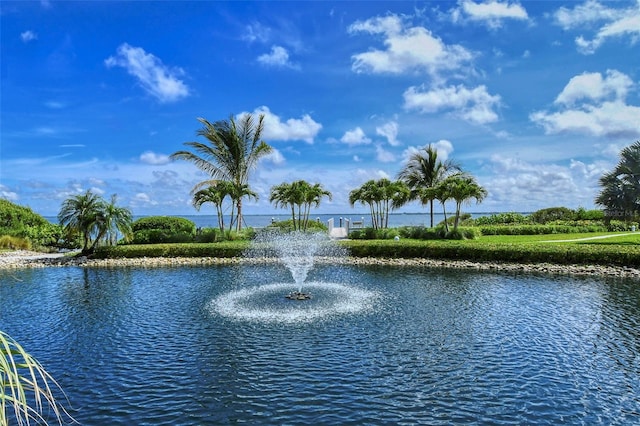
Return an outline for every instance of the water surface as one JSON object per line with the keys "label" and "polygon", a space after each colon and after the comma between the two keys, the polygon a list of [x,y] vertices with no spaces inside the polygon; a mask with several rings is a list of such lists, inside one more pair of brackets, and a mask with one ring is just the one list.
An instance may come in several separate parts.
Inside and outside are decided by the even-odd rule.
{"label": "water surface", "polygon": [[[308,278],[314,298],[309,303],[284,300],[286,292],[297,289],[284,268],[266,266],[96,269],[69,267],[0,272],[0,328],[14,337],[43,363],[68,393],[75,418],[85,425],[190,425],[238,423],[265,424],[627,424],[640,422],[640,285],[637,281],[486,273],[412,268],[323,266],[314,268]],[[236,310],[272,311],[259,315],[232,315],[221,309],[220,301],[238,293]],[[345,288],[355,288],[356,300],[345,302]],[[350,308],[337,310],[339,301]]]}

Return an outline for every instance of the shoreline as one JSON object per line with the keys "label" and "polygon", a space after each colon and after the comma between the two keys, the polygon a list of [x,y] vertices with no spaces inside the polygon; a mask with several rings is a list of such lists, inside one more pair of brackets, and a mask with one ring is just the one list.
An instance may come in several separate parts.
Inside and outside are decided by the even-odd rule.
{"label": "shoreline", "polygon": [[[392,258],[369,258],[346,257],[344,258],[317,258],[316,263],[323,264],[364,265],[368,266],[417,267],[498,272],[531,273],[558,275],[573,275],[630,278],[640,279],[640,269],[625,267],[598,265],[562,265],[545,263],[529,264],[514,263],[480,262],[461,260],[444,260],[421,258],[404,259]],[[194,258],[179,257],[175,258],[157,257],[102,259],[90,259],[86,257],[74,257],[62,254],[49,254],[26,251],[0,252],[0,271],[31,268],[58,267],[79,267],[102,268],[132,267],[151,268],[193,266],[253,264],[263,262],[275,262],[275,259],[227,258],[198,257]]]}

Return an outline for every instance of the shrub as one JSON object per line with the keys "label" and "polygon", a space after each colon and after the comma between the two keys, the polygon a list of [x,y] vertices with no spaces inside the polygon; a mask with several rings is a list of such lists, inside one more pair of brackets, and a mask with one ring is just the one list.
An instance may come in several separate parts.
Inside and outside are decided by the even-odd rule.
{"label": "shrub", "polygon": [[[328,227],[321,222],[314,220],[309,220],[306,232],[328,231]],[[293,222],[290,218],[289,220],[279,221],[272,223],[269,227],[277,228],[283,231],[293,231]]]}
{"label": "shrub", "polygon": [[29,250],[32,248],[31,243],[28,239],[12,236],[4,235],[0,237],[0,248],[15,250]]}
{"label": "shrub", "polygon": [[574,211],[565,207],[552,207],[550,208],[542,209],[532,213],[529,217],[531,221],[537,223],[541,224],[545,224],[552,221],[563,220],[574,220],[576,216]]}
{"label": "shrub", "polygon": [[137,244],[144,244],[165,243],[172,242],[176,243],[181,242],[192,242],[195,235],[196,228],[193,222],[185,218],[169,216],[152,216],[139,219],[132,224],[133,236],[132,243]]}
{"label": "shrub", "polygon": [[523,215],[519,213],[511,212],[503,213],[493,214],[489,216],[484,216],[474,219],[475,226],[488,225],[494,225],[517,224],[522,224],[528,222],[529,219]]}

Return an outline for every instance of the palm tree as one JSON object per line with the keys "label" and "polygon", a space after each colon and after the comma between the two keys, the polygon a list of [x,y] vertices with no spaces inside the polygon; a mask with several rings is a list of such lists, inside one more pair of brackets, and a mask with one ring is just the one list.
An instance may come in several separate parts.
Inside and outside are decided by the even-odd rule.
{"label": "palm tree", "polygon": [[133,234],[132,228],[133,216],[131,211],[124,207],[119,207],[116,205],[117,195],[113,194],[109,203],[102,203],[102,210],[98,216],[98,222],[99,234],[90,250],[92,250],[98,242],[104,238],[109,245],[116,245],[118,233],[122,234],[125,240],[129,240]]}
{"label": "palm tree", "polygon": [[406,165],[398,174],[398,178],[405,182],[411,190],[410,200],[419,200],[423,206],[429,203],[430,211],[430,227],[434,226],[433,196],[434,192],[425,190],[436,186],[449,175],[460,170],[459,166],[451,160],[443,162],[438,159],[437,150],[431,145],[429,145],[421,151],[414,153],[409,159]]}
{"label": "palm tree", "polygon": [[92,234],[97,233],[99,224],[103,221],[102,212],[104,203],[103,198],[87,189],[86,193],[69,198],[64,201],[58,214],[58,220],[64,227],[66,231],[75,234],[80,234],[83,242],[82,249],[83,254],[89,252]]}
{"label": "palm tree", "polygon": [[474,198],[478,204],[488,195],[486,190],[478,184],[472,176],[463,173],[449,176],[444,182],[446,190],[448,191],[451,199],[455,200],[456,204],[456,208],[454,224],[454,231],[458,228],[462,204]]}
{"label": "palm tree", "polygon": [[211,203],[215,205],[217,214],[219,228],[223,233],[225,228],[224,219],[223,204],[225,199],[233,194],[234,192],[233,184],[228,181],[214,181],[204,189],[197,190],[193,195],[193,205],[198,211],[204,203]]}
{"label": "palm tree", "polygon": [[4,332],[0,330],[0,425],[9,425],[9,411],[13,411],[13,417],[18,425],[29,425],[32,421],[37,424],[47,424],[48,417],[52,414],[58,424],[62,425],[68,420],[75,421],[56,398],[56,388],[64,394],[56,381],[33,356],[26,352],[20,344]]}
{"label": "palm tree", "polygon": [[403,182],[399,181],[392,182],[388,179],[382,179],[376,180],[371,180],[364,183],[361,187],[351,191],[349,195],[349,201],[352,207],[358,202],[369,205],[372,218],[373,229],[378,229],[387,228],[390,211],[403,205],[410,197],[410,190]]}
{"label": "palm tree", "polygon": [[197,135],[206,138],[206,143],[200,142],[188,142],[184,143],[194,151],[184,150],[175,152],[169,157],[191,162],[210,176],[212,180],[223,180],[231,182],[237,188],[232,197],[237,210],[237,230],[241,230],[242,222],[242,196],[249,194],[242,188],[248,185],[250,174],[257,166],[259,159],[273,151],[271,147],[260,139],[264,126],[264,115],[260,114],[256,123],[252,114],[244,114],[237,123],[232,115],[229,119],[212,123],[203,118],[197,118],[203,127],[197,131]]}
{"label": "palm tree", "polygon": [[620,154],[620,158],[619,162],[612,172],[606,173],[600,178],[599,182],[602,189],[595,201],[598,204],[603,206],[612,212],[616,211],[620,215],[627,219],[639,213],[640,211],[640,141],[636,141],[635,143],[623,149]]}
{"label": "palm tree", "polygon": [[318,207],[323,197],[327,197],[331,200],[331,193],[323,188],[321,184],[317,183],[312,185],[302,179],[291,183],[282,183],[271,188],[270,198],[270,202],[274,203],[276,207],[291,208],[293,226],[294,230],[306,230],[308,226],[310,211],[313,206]]}

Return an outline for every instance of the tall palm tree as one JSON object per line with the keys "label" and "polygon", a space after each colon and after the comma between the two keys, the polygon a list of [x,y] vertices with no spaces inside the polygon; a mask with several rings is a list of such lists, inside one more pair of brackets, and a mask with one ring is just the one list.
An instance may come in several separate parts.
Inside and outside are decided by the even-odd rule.
{"label": "tall palm tree", "polygon": [[264,128],[264,115],[260,114],[256,123],[252,114],[245,114],[238,121],[232,116],[227,120],[223,120],[212,123],[203,118],[197,118],[203,127],[197,131],[197,135],[205,138],[207,142],[185,142],[193,151],[183,150],[173,153],[170,157],[174,159],[185,160],[193,163],[201,170],[210,175],[212,180],[226,180],[234,184],[237,190],[232,197],[237,210],[237,230],[242,229],[242,194],[248,192],[240,190],[248,184],[251,172],[256,168],[259,160],[272,151],[272,147],[260,139]]}
{"label": "tall palm tree", "polygon": [[69,198],[64,201],[58,214],[58,219],[61,225],[63,225],[66,231],[75,234],[80,234],[83,242],[82,249],[83,253],[89,252],[92,234],[98,233],[98,228],[103,220],[102,212],[104,204],[103,198],[87,189],[86,193]]}
{"label": "tall palm tree", "polygon": [[436,198],[433,198],[434,192],[425,190],[436,186],[446,178],[450,174],[460,171],[460,166],[451,160],[442,161],[438,158],[437,151],[431,144],[412,155],[405,166],[398,174],[398,178],[405,182],[411,190],[410,200],[419,200],[422,205],[429,204],[430,212],[430,226],[434,227],[434,216],[433,203]]}
{"label": "tall palm tree", "polygon": [[620,160],[616,167],[610,172],[605,174],[600,178],[599,182],[602,189],[595,201],[598,204],[603,206],[609,210],[614,211],[619,215],[627,218],[640,213],[640,141],[636,141],[635,143],[623,149],[620,154]]}

